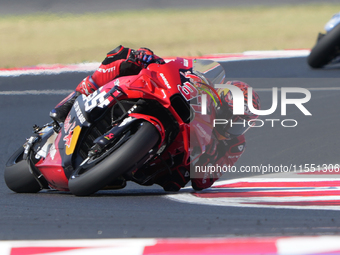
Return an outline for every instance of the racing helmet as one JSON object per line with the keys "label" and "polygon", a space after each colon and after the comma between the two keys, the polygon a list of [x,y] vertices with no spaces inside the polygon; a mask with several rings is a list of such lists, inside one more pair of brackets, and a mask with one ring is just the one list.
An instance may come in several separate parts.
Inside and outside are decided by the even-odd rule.
{"label": "racing helmet", "polygon": [[248,92],[248,88],[250,87],[247,83],[240,81],[228,81],[226,84],[235,86],[240,89],[243,93],[244,99],[244,115],[233,115],[233,97],[232,92],[228,89],[222,89],[218,91],[221,99],[222,105],[217,113],[217,117],[227,120],[227,123],[224,125],[216,125],[216,128],[219,133],[226,138],[229,139],[239,136],[243,134],[251,127],[255,125],[255,121],[258,117],[258,115],[251,112],[248,107],[248,101],[252,100],[253,107],[257,110],[260,110],[260,99],[257,93],[253,89],[251,97],[249,97]]}

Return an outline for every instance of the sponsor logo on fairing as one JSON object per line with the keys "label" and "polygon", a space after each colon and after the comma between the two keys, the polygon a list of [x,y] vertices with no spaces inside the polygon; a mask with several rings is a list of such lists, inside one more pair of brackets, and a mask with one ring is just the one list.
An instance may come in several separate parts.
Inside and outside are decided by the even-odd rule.
{"label": "sponsor logo on fairing", "polygon": [[191,73],[191,71],[185,70],[184,70],[180,72],[182,84],[178,84],[177,87],[177,88],[184,98],[188,101],[199,96],[199,93],[196,87],[194,87],[200,84],[197,84],[197,80],[200,80],[200,78],[194,74]]}
{"label": "sponsor logo on fairing", "polygon": [[66,135],[64,136],[63,141],[65,141],[65,145],[68,147],[70,147],[73,131],[74,128],[76,124],[75,122],[71,122],[71,114],[69,114],[65,120],[64,125],[64,130]]}
{"label": "sponsor logo on fairing", "polygon": [[69,133],[63,138],[63,141],[65,141],[65,145],[68,147],[70,147],[72,138],[73,129],[71,129]]}
{"label": "sponsor logo on fairing", "polygon": [[64,123],[64,130],[66,134],[69,133],[70,128],[72,131],[75,126],[75,123],[73,122],[71,122],[71,114],[69,114],[65,120]]}
{"label": "sponsor logo on fairing", "polygon": [[190,66],[189,65],[189,63],[187,59],[183,59],[183,65],[186,67]]}
{"label": "sponsor logo on fairing", "polygon": [[171,87],[168,81],[163,73],[160,73],[160,75],[168,89],[171,89]]}
{"label": "sponsor logo on fairing", "polygon": [[78,118],[82,125],[86,120],[80,108],[78,101],[76,101],[74,105],[76,113],[76,114]]}
{"label": "sponsor logo on fairing", "polygon": [[104,138],[108,140],[110,140],[114,138],[114,134],[112,133],[110,133],[104,136]]}

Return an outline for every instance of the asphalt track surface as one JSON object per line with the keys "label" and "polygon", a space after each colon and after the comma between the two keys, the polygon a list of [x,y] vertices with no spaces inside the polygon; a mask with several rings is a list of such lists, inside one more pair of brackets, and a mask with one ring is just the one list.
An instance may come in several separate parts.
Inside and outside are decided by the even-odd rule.
{"label": "asphalt track surface", "polygon": [[[339,211],[326,210],[255,208],[199,205],[179,202],[168,199],[159,186],[143,187],[131,183],[124,190],[110,191],[101,191],[90,197],[76,197],[66,192],[51,191],[34,194],[15,194],[6,187],[3,178],[0,178],[0,240],[43,239],[115,238],[141,237],[209,237],[254,236],[317,235],[339,234],[340,229]],[[339,163],[339,141],[338,137],[339,123],[339,89],[340,73],[337,67],[320,70],[311,70],[307,65],[304,57],[286,59],[239,61],[222,63],[227,73],[228,79],[242,79],[256,88],[265,89],[259,92],[264,110],[269,108],[271,101],[269,90],[273,87],[301,87],[310,89],[313,98],[305,105],[313,116],[305,116],[294,106],[287,108],[287,116],[280,116],[279,110],[269,117],[281,119],[294,118],[300,123],[294,128],[284,128],[279,125],[274,127],[267,125],[261,128],[254,128],[247,133],[247,149],[237,165],[273,164]],[[25,140],[31,133],[31,125],[36,124],[43,124],[50,121],[48,115],[49,110],[66,95],[0,95],[0,166],[0,176],[3,176],[4,165],[10,156]],[[62,89],[71,90],[87,73],[66,73],[58,75],[5,77],[0,78],[0,91],[9,91]],[[244,174],[224,175],[222,179],[227,179],[248,176]]]}
{"label": "asphalt track surface", "polygon": [[251,6],[259,5],[270,6],[285,5],[290,4],[294,5],[298,4],[319,3],[338,3],[338,0],[302,0],[298,1],[294,0],[232,0],[172,0],[127,0],[121,1],[117,0],[113,1],[109,0],[98,0],[94,1],[88,0],[60,0],[56,1],[40,0],[29,0],[31,1],[23,0],[0,0],[0,15],[9,15],[13,14],[16,15],[36,13],[40,12],[57,13],[78,13],[76,14],[99,12],[129,10],[152,9],[177,8],[196,8],[219,7],[228,7]]}
{"label": "asphalt track surface", "polygon": [[[117,238],[140,237],[208,237],[318,235],[331,235],[340,233],[339,212],[326,210],[307,210],[208,206],[183,203],[167,199],[162,189],[156,186],[146,187],[130,184],[124,190],[100,192],[90,197],[75,197],[65,192],[43,192],[36,194],[15,194],[6,187],[3,178],[0,178],[0,240],[42,239]],[[311,70],[306,64],[305,58],[294,58],[290,59],[241,61],[224,63],[228,78],[246,81],[255,88],[290,87],[302,87],[311,89],[312,100],[304,106],[314,115],[307,117],[295,108],[288,108],[288,116],[280,116],[279,110],[269,118],[281,119],[294,118],[300,123],[294,128],[284,128],[278,125],[273,128],[268,125],[261,128],[250,130],[247,135],[247,149],[237,165],[270,164],[274,165],[339,163],[339,140],[337,135],[339,128],[339,84],[340,72],[338,67],[321,70]],[[33,13],[37,12],[72,13],[111,11],[146,8],[183,8],[216,6],[220,7],[254,5],[268,5],[325,2],[309,0],[303,1],[286,0],[282,1],[256,0],[231,1],[213,0],[190,0],[158,1],[150,0],[138,1],[134,0],[116,1],[99,0],[94,2],[89,0],[69,1],[20,0],[14,1],[0,0],[0,15]],[[3,167],[9,157],[24,141],[30,134],[32,124],[42,124],[50,121],[47,112],[66,95],[50,95],[0,96],[0,166],[0,176],[3,176]],[[23,76],[12,78],[0,78],[1,91],[43,90],[54,89],[72,89],[88,73],[75,73],[43,76]],[[269,108],[271,103],[269,91],[259,91],[263,108]],[[235,174],[221,178],[228,179],[247,176],[244,174]],[[329,0],[330,4],[339,2]]]}

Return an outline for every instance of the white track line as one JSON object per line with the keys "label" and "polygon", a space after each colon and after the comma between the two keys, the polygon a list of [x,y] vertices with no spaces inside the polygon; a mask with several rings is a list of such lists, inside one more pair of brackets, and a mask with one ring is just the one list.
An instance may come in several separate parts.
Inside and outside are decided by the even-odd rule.
{"label": "white track line", "polygon": [[[203,59],[208,59],[221,62],[238,61],[243,61],[265,59],[279,59],[284,58],[305,57],[310,54],[310,50],[306,49],[301,50],[285,50],[263,51],[247,51],[242,53],[236,54],[238,53],[215,54],[198,57],[196,58]],[[66,65],[42,65],[28,68],[0,69],[0,77],[14,77],[22,75],[45,75],[58,74],[68,72],[90,72],[95,70],[99,67],[100,63],[98,62],[93,62],[91,63],[86,63]],[[165,58],[166,62],[174,58]],[[195,58],[194,56],[189,58]]]}
{"label": "white track line", "polygon": [[[65,95],[69,94],[74,91],[72,90],[25,90],[21,91],[0,91],[0,96],[11,96],[30,95]],[[307,90],[312,91],[340,91],[340,87],[321,87],[317,88],[306,88]],[[260,92],[272,92],[272,88],[254,88],[255,91]]]}
{"label": "white track line", "polygon": [[75,90],[24,90],[22,91],[0,91],[0,96],[10,96],[27,95],[62,95],[69,94]]}

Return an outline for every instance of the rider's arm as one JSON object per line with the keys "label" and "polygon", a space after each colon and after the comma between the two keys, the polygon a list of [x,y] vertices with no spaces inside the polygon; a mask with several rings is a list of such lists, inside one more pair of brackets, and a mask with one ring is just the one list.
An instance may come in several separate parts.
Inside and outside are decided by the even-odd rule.
{"label": "rider's arm", "polygon": [[95,90],[111,81],[120,76],[135,75],[139,73],[143,69],[141,68],[146,68],[148,64],[155,62],[160,63],[164,63],[163,59],[159,58],[158,56],[154,55],[152,51],[146,48],[141,48],[136,51],[129,48],[124,47],[121,45],[108,53],[106,57],[103,61],[100,66],[92,75],[87,77],[80,83],[76,89],[80,93],[88,95],[95,91]]}
{"label": "rider's arm", "polygon": [[130,61],[129,60],[132,50],[124,47],[120,45],[120,46],[109,52],[97,70],[90,76],[85,77],[81,83],[77,86],[76,90],[82,94],[88,95],[92,93],[100,87],[112,80],[127,73],[127,69],[129,69],[136,74],[142,69],[135,64]]}

